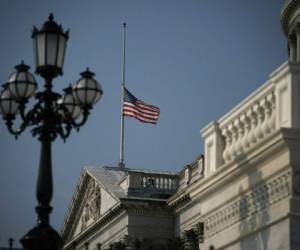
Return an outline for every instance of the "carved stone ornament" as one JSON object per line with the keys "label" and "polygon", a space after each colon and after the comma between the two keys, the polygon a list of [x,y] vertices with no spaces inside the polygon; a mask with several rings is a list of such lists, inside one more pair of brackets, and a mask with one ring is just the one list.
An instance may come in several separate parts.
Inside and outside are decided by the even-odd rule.
{"label": "carved stone ornament", "polygon": [[[253,216],[264,209],[273,205],[288,197],[291,193],[290,186],[291,175],[290,170],[272,179],[257,186],[244,194],[236,200],[223,206],[215,212],[204,218],[204,223],[205,239],[209,238],[232,225],[241,221],[248,217]],[[294,181],[294,189],[300,191],[300,172],[298,176],[297,174]]]}
{"label": "carved stone ornament", "polygon": [[87,188],[87,192],[85,202],[86,200],[81,219],[82,225],[81,230],[85,229],[88,225],[92,223],[99,218],[100,214],[101,204],[101,190],[99,186],[94,181],[90,181],[90,182]]}

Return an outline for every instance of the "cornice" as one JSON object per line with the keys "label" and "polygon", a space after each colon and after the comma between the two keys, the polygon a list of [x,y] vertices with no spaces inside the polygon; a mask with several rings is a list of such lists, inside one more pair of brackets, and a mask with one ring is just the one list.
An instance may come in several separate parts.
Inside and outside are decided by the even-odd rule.
{"label": "cornice", "polygon": [[70,223],[70,221],[76,221],[75,217],[80,213],[79,209],[84,196],[85,195],[87,186],[89,182],[89,177],[88,173],[84,170],[82,170],[79,180],[74,192],[63,223],[60,231],[63,239],[66,240],[68,239],[70,234],[74,229],[76,223]]}
{"label": "cornice", "polygon": [[176,210],[183,207],[192,201],[191,200],[190,194],[186,194],[182,196],[181,196],[177,199],[172,202],[169,203],[169,206],[174,209]]}
{"label": "cornice", "polygon": [[117,204],[117,205],[109,210],[106,214],[101,217],[94,223],[89,226],[84,230],[77,235],[70,241],[64,246],[64,249],[67,249],[75,243],[73,242],[79,242],[81,241],[97,230],[99,228],[109,223],[114,219],[125,212],[126,211],[126,207],[122,204]]}
{"label": "cornice", "polygon": [[[79,218],[82,204],[85,202],[85,196],[87,191],[88,185],[91,181],[95,183],[109,194],[116,200],[118,200],[118,198],[109,190],[104,186],[93,176],[91,172],[86,169],[83,169],[79,178],[79,179],[78,183],[76,187],[66,214],[63,224],[61,228],[61,234],[63,238],[63,239],[68,240],[71,234],[75,232],[77,222]],[[72,223],[69,222],[72,221]]]}

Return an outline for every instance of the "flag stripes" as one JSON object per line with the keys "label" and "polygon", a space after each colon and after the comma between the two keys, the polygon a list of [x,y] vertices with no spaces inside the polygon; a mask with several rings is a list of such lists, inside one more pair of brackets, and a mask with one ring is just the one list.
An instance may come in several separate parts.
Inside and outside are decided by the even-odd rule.
{"label": "flag stripes", "polygon": [[160,109],[159,108],[152,105],[147,104],[144,102],[138,99],[134,96],[125,88],[124,87],[124,91],[123,112],[123,116],[128,116],[133,117],[144,123],[149,123],[156,124],[157,121],[160,113]]}

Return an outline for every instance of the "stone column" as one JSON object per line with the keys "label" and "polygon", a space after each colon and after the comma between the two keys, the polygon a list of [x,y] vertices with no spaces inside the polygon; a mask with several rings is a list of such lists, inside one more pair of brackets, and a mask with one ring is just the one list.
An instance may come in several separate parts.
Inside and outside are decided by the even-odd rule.
{"label": "stone column", "polygon": [[182,236],[183,248],[185,250],[198,250],[198,241],[195,233],[193,229],[192,230],[184,231]]}
{"label": "stone column", "polygon": [[298,24],[295,30],[296,32],[296,62],[300,62],[300,27]]}
{"label": "stone column", "polygon": [[297,45],[296,47],[297,42],[297,38],[295,34],[291,34],[288,38],[288,42],[289,56],[289,60],[292,64],[292,62],[296,62],[297,60]]}

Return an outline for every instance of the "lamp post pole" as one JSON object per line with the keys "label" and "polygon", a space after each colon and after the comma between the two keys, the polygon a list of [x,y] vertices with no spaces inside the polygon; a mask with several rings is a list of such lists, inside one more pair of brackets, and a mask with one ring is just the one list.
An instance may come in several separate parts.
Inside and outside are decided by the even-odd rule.
{"label": "lamp post pole", "polygon": [[[33,75],[28,71],[30,67],[24,64],[23,62],[15,67],[16,71],[12,74],[4,85],[0,95],[0,111],[6,123],[9,132],[17,137],[28,127],[33,127],[32,132],[33,136],[37,136],[41,144],[41,151],[36,193],[38,203],[36,210],[38,217],[36,226],[32,229],[20,240],[23,246],[24,250],[57,250],[61,248],[62,244],[62,240],[58,232],[51,227],[49,219],[52,208],[50,205],[53,192],[52,165],[51,148],[52,143],[58,136],[65,140],[69,137],[70,133],[73,128],[78,131],[80,127],[84,125],[89,115],[93,105],[99,100],[103,93],[101,86],[94,78],[95,74],[88,69],[81,73],[81,77],[74,85],[64,89],[64,95],[62,95],[52,91],[52,80],[63,73],[62,69],[64,60],[66,45],[68,38],[68,32],[63,32],[62,27],[55,22],[52,14],[50,14],[48,21],[45,22],[40,30],[34,28],[32,36],[35,45],[36,73],[40,75],[44,78],[45,82],[43,91],[35,93],[37,85]],[[26,112],[26,106],[28,99],[35,95],[36,102],[31,109]],[[15,117],[20,114],[22,122],[17,129],[13,128]]]}

